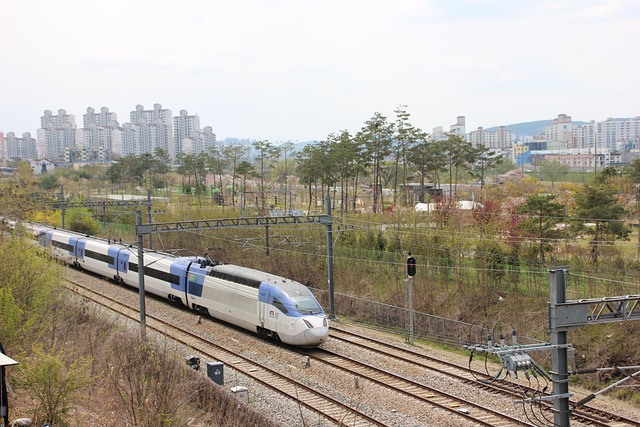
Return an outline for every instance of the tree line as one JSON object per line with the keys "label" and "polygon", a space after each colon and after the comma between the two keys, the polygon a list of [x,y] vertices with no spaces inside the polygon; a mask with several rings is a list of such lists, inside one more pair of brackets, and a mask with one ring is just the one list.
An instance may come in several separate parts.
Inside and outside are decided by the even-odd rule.
{"label": "tree line", "polygon": [[[475,147],[458,134],[446,134],[446,138],[437,140],[410,122],[410,115],[406,105],[400,105],[394,111],[396,117],[392,120],[377,112],[355,133],[345,130],[329,134],[324,140],[307,145],[299,152],[294,152],[294,143],[277,144],[264,140],[253,142],[254,160],[248,158],[250,147],[237,142],[211,147],[208,151],[195,154],[180,154],[176,161],[176,171],[182,179],[181,186],[185,194],[203,195],[208,191],[204,182],[207,173],[214,176],[213,186],[222,190],[224,174],[232,176],[231,192],[244,191],[247,179],[258,179],[260,192],[278,186],[288,190],[288,177],[294,174],[309,191],[309,204],[313,199],[322,201],[332,189],[339,188],[339,206],[343,209],[355,210],[355,200],[363,183],[371,188],[373,201],[372,206],[373,213],[382,212],[385,204],[383,188],[393,188],[393,200],[387,201],[396,204],[400,187],[407,191],[407,182],[418,180],[422,189],[428,180],[439,187],[447,176],[449,185],[457,193],[457,184],[463,171],[483,186],[487,177],[487,172],[503,162],[503,158],[482,145]],[[151,188],[162,188],[172,184],[168,176],[170,160],[165,150],[158,149],[153,153],[125,157],[110,167],[106,175],[112,183],[146,184]],[[425,194],[421,193],[419,201],[424,201]],[[231,202],[234,206],[237,200],[233,196]],[[262,208],[266,201],[261,197]]]}
{"label": "tree line", "polygon": [[427,133],[412,124],[405,105],[400,105],[394,111],[396,115],[394,121],[377,112],[354,134],[346,130],[330,134],[324,141],[306,146],[297,156],[299,177],[301,182],[308,186],[311,193],[313,187],[318,197],[324,198],[335,186],[340,187],[339,202],[340,209],[355,208],[355,200],[362,182],[369,184],[372,192],[372,209],[374,213],[382,212],[385,206],[383,188],[391,188],[393,192],[392,204],[397,204],[400,187],[406,192],[405,197],[409,200],[407,182],[418,179],[422,190],[419,201],[425,201],[425,183],[429,181],[439,188],[447,175],[449,187],[456,193],[460,175],[464,171],[483,186],[486,180],[487,172],[503,162],[503,157],[482,145],[474,146],[462,136],[452,133],[446,134],[446,139],[434,139]]}
{"label": "tree line", "polygon": [[[418,181],[421,191],[417,201],[426,201],[425,184],[431,181],[437,188],[447,183],[453,200],[457,194],[459,182],[474,180],[484,187],[489,171],[511,166],[501,156],[481,145],[475,147],[461,136],[453,133],[446,134],[444,139],[436,139],[412,124],[405,104],[394,109],[395,116],[392,120],[377,112],[355,133],[345,130],[329,134],[324,140],[309,144],[296,153],[291,142],[277,145],[269,141],[252,141],[253,157],[249,158],[250,146],[235,142],[228,145],[216,145],[206,152],[180,155],[173,169],[168,154],[163,150],[122,158],[107,169],[105,177],[113,183],[136,185],[157,189],[175,186],[173,170],[177,173],[183,193],[202,196],[210,190],[205,183],[206,175],[213,176],[213,187],[232,195],[228,202],[235,207],[237,193],[246,191],[248,179],[254,180],[262,195],[259,199],[260,207],[265,208],[265,190],[293,188],[289,181],[293,174],[308,192],[309,211],[314,200],[322,202],[331,193],[338,209],[355,211],[359,192],[367,191],[373,214],[383,212],[386,204],[398,204],[400,200],[410,200],[408,183]],[[570,205],[558,203],[555,195],[531,194],[518,208],[518,213],[528,215],[527,219],[518,227],[539,242],[538,255],[542,261],[551,250],[551,239],[567,236],[570,230],[564,222],[571,222],[571,232],[593,234],[592,256],[597,260],[599,241],[610,238],[628,238],[629,231],[621,220],[626,212],[618,197],[620,192],[612,184],[613,180],[623,175],[629,182],[640,183],[640,159],[623,169],[609,168],[599,171],[595,181],[586,184],[575,193]],[[539,171],[551,181],[551,188],[569,169],[556,162],[543,162]],[[231,177],[230,188],[223,188],[224,175]],[[390,200],[385,200],[384,188],[393,190]],[[581,221],[569,221],[572,217]]]}

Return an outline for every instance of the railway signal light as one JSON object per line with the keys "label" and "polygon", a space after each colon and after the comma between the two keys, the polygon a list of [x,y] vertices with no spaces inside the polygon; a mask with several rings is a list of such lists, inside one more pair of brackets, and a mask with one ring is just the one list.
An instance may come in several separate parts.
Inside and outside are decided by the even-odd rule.
{"label": "railway signal light", "polygon": [[416,272],[416,259],[410,255],[412,254],[408,252],[407,265],[407,272],[408,276],[412,277],[415,276]]}

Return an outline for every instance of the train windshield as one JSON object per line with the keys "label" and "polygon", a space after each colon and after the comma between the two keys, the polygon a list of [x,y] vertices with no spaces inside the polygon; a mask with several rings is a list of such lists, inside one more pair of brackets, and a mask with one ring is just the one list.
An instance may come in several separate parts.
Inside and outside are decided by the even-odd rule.
{"label": "train windshield", "polygon": [[290,298],[296,306],[296,307],[301,314],[320,314],[324,312],[321,307],[315,299],[311,296],[294,296]]}

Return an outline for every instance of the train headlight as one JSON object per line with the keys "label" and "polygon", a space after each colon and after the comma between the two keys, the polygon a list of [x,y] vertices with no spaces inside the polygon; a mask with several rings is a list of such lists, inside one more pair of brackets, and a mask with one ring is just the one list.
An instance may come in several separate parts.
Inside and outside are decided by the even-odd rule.
{"label": "train headlight", "polygon": [[304,319],[303,320],[303,321],[308,328],[311,329],[313,328],[313,326],[308,320]]}

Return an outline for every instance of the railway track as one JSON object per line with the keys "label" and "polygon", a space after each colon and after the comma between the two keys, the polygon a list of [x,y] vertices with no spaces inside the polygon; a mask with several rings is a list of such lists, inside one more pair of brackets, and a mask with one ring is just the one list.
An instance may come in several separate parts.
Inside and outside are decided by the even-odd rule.
{"label": "railway track", "polygon": [[535,424],[526,423],[519,419],[492,409],[472,402],[418,382],[342,355],[324,349],[320,348],[303,352],[316,360],[320,361],[349,374],[358,376],[413,399],[418,402],[437,407],[446,411],[452,412],[471,421],[480,425],[497,427],[514,425],[529,426],[535,426]]}
{"label": "railway track", "polygon": [[[340,426],[378,426],[389,425],[357,408],[357,402],[345,403],[329,394],[317,390],[294,378],[291,372],[287,375],[214,343],[178,326],[147,314],[147,328],[170,338],[213,360],[217,360],[268,388]],[[547,420],[537,421],[523,416],[513,417],[429,387],[411,379],[402,377],[366,364],[323,349],[301,351],[301,355],[306,355],[354,377],[363,378],[389,390],[407,400],[415,400],[417,405],[438,408],[476,425],[497,426],[522,425],[526,426],[543,425]],[[482,371],[469,372],[468,368],[373,338],[361,336],[340,327],[337,321],[331,324],[331,339],[359,347],[364,350],[380,354],[387,358],[397,360],[467,382],[475,388],[481,388],[490,393],[508,395],[516,400],[523,397],[522,386],[503,381],[488,381],[491,377]],[[140,320],[137,306],[128,306],[113,298],[88,288],[77,282],[70,282],[72,291],[112,310],[136,322]],[[588,425],[613,427],[625,425],[640,426],[640,422],[632,420],[594,408],[588,408],[584,414],[574,410],[572,419]],[[546,419],[552,419],[553,415],[547,415]],[[298,353],[300,349],[290,349]]]}
{"label": "railway track", "polygon": [[[259,383],[293,400],[337,425],[354,427],[367,426],[382,426],[389,425],[346,403],[341,402],[327,393],[314,389],[289,375],[284,374],[244,356],[239,352],[234,352],[199,336],[188,330],[147,313],[146,320],[147,329],[162,334],[204,356],[213,360],[217,360]],[[351,374],[363,376],[394,392],[423,403],[431,407],[437,407],[454,415],[472,422],[476,425],[499,427],[516,425],[533,426],[520,420],[433,389],[429,389],[400,377],[389,374],[377,373],[378,379],[374,380],[373,367],[363,367],[362,363],[357,363],[322,350],[302,352],[315,358]],[[102,293],[93,290],[78,282],[68,280],[68,289],[79,295],[105,307],[134,322],[139,322],[139,313],[138,309]],[[466,408],[475,408],[470,412]]]}
{"label": "railway track", "polygon": [[[427,371],[440,373],[460,381],[468,382],[474,386],[496,393],[505,395],[517,400],[534,395],[539,396],[549,396],[551,393],[541,393],[539,389],[536,389],[503,379],[498,380],[484,372],[473,369],[468,366],[463,366],[380,340],[369,337],[365,337],[340,327],[333,322],[331,328],[330,339],[336,339],[348,344],[356,346],[363,350],[374,352],[397,360],[422,367]],[[617,426],[640,426],[640,421],[628,418],[587,405],[572,411],[571,418],[576,421],[596,426],[606,427]],[[553,417],[551,410],[552,404],[543,400],[544,409],[549,412],[548,419]],[[575,406],[576,402],[572,400],[571,404]]]}
{"label": "railway track", "polygon": [[[371,426],[385,426],[385,424],[359,410],[337,400],[326,393],[316,390],[290,376],[280,373],[265,365],[254,361],[249,358],[211,342],[185,329],[147,313],[146,318],[146,327],[192,349],[197,352],[210,358],[219,361],[259,383],[295,401],[338,425],[358,427]],[[69,290],[80,296],[111,310],[132,321],[139,322],[139,311],[109,296],[90,289],[79,283],[67,280],[73,286],[66,286]]]}

